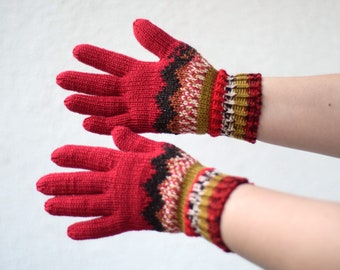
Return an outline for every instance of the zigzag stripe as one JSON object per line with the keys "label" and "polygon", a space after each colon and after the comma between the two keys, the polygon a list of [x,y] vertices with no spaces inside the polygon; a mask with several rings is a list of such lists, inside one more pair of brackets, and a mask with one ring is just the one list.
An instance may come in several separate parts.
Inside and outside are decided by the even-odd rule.
{"label": "zigzag stripe", "polygon": [[161,111],[160,115],[157,118],[154,127],[158,132],[165,133],[173,133],[169,125],[173,120],[177,114],[177,112],[171,103],[171,97],[181,88],[181,84],[177,76],[177,72],[188,63],[191,61],[196,52],[196,51],[187,44],[181,43],[169,57],[172,59],[169,65],[164,68],[161,72],[161,76],[165,82],[165,86],[164,86],[156,97],[156,101]]}

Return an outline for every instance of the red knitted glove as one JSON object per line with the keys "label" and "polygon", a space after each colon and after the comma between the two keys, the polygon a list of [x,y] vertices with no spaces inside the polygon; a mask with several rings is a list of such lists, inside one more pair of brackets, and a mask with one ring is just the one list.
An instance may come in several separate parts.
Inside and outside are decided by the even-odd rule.
{"label": "red knitted glove", "polygon": [[93,116],[84,121],[84,126],[87,130],[102,134],[109,134],[114,126],[121,125],[129,127],[135,132],[184,133],[194,133],[201,134],[208,133],[212,136],[224,135],[255,142],[259,120],[261,101],[261,74],[241,74],[234,76],[230,76],[223,70],[217,71],[193,48],[186,44],[175,39],[147,20],[139,19],[134,22],[134,34],[138,41],[147,49],[160,58],[159,62],[143,62],[118,53],[112,52],[89,45],[79,45],[73,50],[74,55],[79,61],[110,74],[97,74],[68,71],[58,75],[57,82],[60,86],[66,89],[84,93],[90,95],[72,95],[65,100],[66,106],[72,111]]}
{"label": "red knitted glove", "polygon": [[98,217],[91,220],[73,224],[68,229],[68,235],[74,239],[85,239],[109,236],[133,230],[153,230],[171,232],[183,232],[190,236],[202,236],[227,251],[228,249],[222,241],[220,230],[220,217],[225,203],[232,191],[240,184],[247,183],[247,179],[219,174],[215,169],[203,167],[193,158],[173,145],[165,143],[152,141],[142,137],[123,127],[116,127],[112,133],[115,142],[120,151],[106,148],[68,145],[58,149],[52,154],[52,160],[60,166],[82,168],[90,171],[59,173],[50,174],[41,178],[37,184],[37,189],[44,194],[56,196],[46,201],[45,208],[50,214],[71,216]]}

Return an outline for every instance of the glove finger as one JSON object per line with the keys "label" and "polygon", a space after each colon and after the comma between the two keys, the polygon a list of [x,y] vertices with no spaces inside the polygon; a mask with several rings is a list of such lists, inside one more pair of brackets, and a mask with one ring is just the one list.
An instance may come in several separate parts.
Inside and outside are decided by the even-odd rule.
{"label": "glove finger", "polygon": [[76,196],[72,195],[68,196],[58,196],[50,199],[46,201],[45,206],[45,210],[52,215],[69,216],[89,217],[92,216],[107,216],[112,214],[112,200],[102,194],[96,194],[92,195],[82,195]]}
{"label": "glove finger", "polygon": [[127,152],[153,152],[160,147],[163,143],[157,142],[154,141],[141,136],[129,129],[129,128],[121,126],[118,126],[113,129],[112,134],[115,144],[120,150]]}
{"label": "glove finger", "polygon": [[122,97],[110,97],[94,96],[80,95],[74,94],[76,95],[72,95],[65,99],[64,103],[67,108],[71,111],[76,112],[82,114],[94,115],[99,116],[106,116],[104,117],[113,116],[119,114],[126,113],[127,109],[125,101]]}
{"label": "glove finger", "polygon": [[64,167],[78,168],[97,171],[107,171],[111,170],[114,166],[115,162],[121,159],[123,154],[122,152],[107,148],[101,147],[78,146],[76,145],[66,145],[59,148],[54,151],[51,156],[52,161],[58,165]]}
{"label": "glove finger", "polygon": [[146,229],[137,225],[131,224],[127,221],[123,219],[119,220],[114,216],[109,216],[107,217],[101,217],[87,221],[79,222],[72,225],[68,227],[68,233],[67,231],[69,237],[75,240],[79,240],[92,239],[110,236],[116,235],[127,231],[134,230],[134,231],[139,230]]}
{"label": "glove finger", "polygon": [[152,131],[152,129],[146,125],[139,123],[136,121],[131,121],[131,116],[127,113],[123,114],[110,117],[92,116],[88,118],[85,119],[83,123],[83,127],[88,131],[100,134],[103,134],[110,135],[112,130],[115,126],[125,126],[138,133],[148,132]]}
{"label": "glove finger", "polygon": [[139,19],[134,22],[133,26],[134,32],[136,38],[142,46],[160,58],[166,57],[169,53],[173,51],[173,48],[177,46],[180,42],[172,37],[161,29],[147,20],[143,19]]}
{"label": "glove finger", "polygon": [[96,172],[71,172],[69,173],[55,173],[49,174],[40,178],[36,184],[37,190],[41,192],[46,195],[70,195],[93,194],[98,194],[102,193],[105,189],[109,182],[108,177],[106,173]]}
{"label": "glove finger", "polygon": [[83,63],[84,63],[98,69],[111,74],[121,77],[123,76],[131,70],[132,66],[137,65],[139,61],[135,59],[122,54],[121,54],[104,49],[94,46],[86,44],[82,44],[75,47],[73,51],[74,57]]}
{"label": "glove finger", "polygon": [[103,74],[97,74],[80,72],[72,71],[66,71],[57,75],[56,80],[57,84],[64,89],[83,93],[92,95],[105,96],[109,96],[120,95],[121,93],[119,81],[119,77],[113,75]]}

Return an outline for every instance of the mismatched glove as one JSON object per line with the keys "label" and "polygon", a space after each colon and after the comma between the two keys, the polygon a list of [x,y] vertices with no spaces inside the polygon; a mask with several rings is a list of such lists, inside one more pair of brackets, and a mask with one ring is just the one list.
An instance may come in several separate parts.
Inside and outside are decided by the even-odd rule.
{"label": "mismatched glove", "polygon": [[73,52],[75,57],[81,62],[103,71],[108,74],[97,74],[68,71],[58,74],[57,83],[63,88],[83,93],[70,96],[65,101],[66,106],[72,111],[84,114],[93,115],[84,121],[84,126],[87,130],[102,134],[109,134],[114,126],[126,126],[136,132],[172,133],[176,134],[185,133],[209,134],[213,136],[224,135],[241,139],[254,143],[256,139],[261,106],[261,74],[240,74],[235,76],[229,75],[223,70],[216,71],[195,49],[184,43],[175,39],[147,20],[139,19],[134,22],[134,33],[136,38],[145,48],[159,57],[159,62],[143,62],[121,54],[89,45],[78,45]]}
{"label": "mismatched glove", "polygon": [[221,174],[214,169],[205,167],[192,157],[173,145],[161,142],[155,142],[140,136],[125,127],[116,127],[112,133],[116,146],[121,150],[96,147],[68,145],[55,150],[51,159],[60,166],[85,169],[89,171],[55,173],[44,176],[37,182],[37,189],[44,194],[56,196],[45,203],[45,208],[50,214],[59,215],[88,217],[92,216],[96,218],[71,225],[68,229],[68,235],[74,239],[85,239],[105,237],[133,230],[153,230],[169,232],[183,232],[190,236],[202,236],[224,250],[229,251],[221,239],[220,226],[220,219],[223,208],[229,196],[238,185],[247,183],[247,179]]}

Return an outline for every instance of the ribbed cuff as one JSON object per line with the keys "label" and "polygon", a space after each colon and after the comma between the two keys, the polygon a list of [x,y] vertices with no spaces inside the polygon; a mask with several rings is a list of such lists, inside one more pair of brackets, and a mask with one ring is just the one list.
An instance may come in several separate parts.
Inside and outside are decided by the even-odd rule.
{"label": "ribbed cuff", "polygon": [[225,251],[230,251],[228,247],[223,242],[220,230],[221,215],[225,204],[233,190],[240,184],[248,183],[247,179],[238,177],[230,176],[219,173],[214,169],[204,167],[198,163],[195,163],[189,170],[185,178],[186,178],[185,184],[182,188],[180,199],[179,214],[179,223],[182,231],[190,236],[201,236],[213,243]]}
{"label": "ribbed cuff", "polygon": [[212,136],[216,136],[223,135],[240,139],[245,140],[252,143],[256,142],[259,119],[261,112],[262,83],[262,78],[261,74],[240,74],[233,76],[228,74],[223,70],[219,70],[214,86],[211,102],[209,117],[209,134]]}

